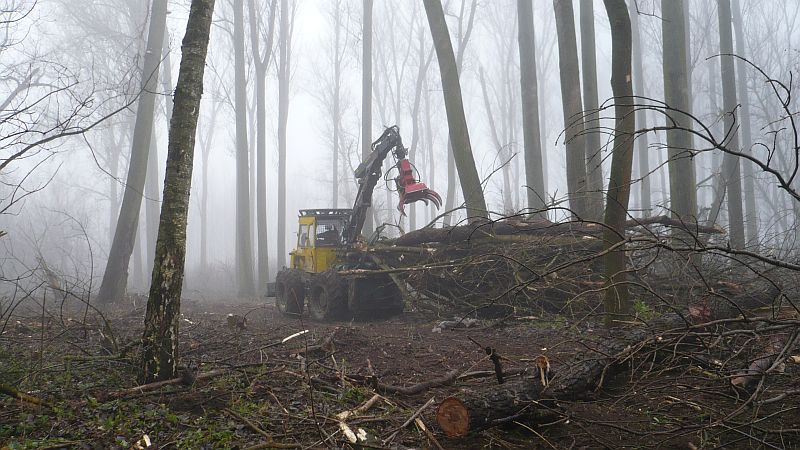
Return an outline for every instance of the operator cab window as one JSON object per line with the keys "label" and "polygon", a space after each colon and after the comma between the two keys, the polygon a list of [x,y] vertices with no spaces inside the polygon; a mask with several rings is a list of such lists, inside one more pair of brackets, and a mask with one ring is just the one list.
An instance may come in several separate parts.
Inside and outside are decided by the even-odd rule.
{"label": "operator cab window", "polygon": [[301,224],[299,228],[298,237],[298,247],[310,247],[311,245],[309,238],[310,225],[306,224]]}
{"label": "operator cab window", "polygon": [[318,221],[316,225],[316,246],[336,246],[341,244],[341,223],[329,221]]}

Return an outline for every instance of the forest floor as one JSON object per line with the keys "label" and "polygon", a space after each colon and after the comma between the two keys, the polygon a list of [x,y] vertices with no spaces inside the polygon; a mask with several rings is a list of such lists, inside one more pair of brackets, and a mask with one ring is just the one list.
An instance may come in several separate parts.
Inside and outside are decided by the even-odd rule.
{"label": "forest floor", "polygon": [[[344,428],[370,436],[362,448],[773,448],[800,446],[800,396],[792,395],[759,408],[758,418],[745,423],[754,414],[730,414],[745,406],[746,395],[732,389],[725,378],[686,362],[664,366],[646,358],[632,362],[636,368],[609,381],[580,401],[557,403],[559,412],[550,424],[528,424],[521,418],[460,440],[448,439],[438,427],[434,416],[438,402],[465,389],[494,389],[498,384],[485,347],[492,347],[501,357],[505,373],[532,366],[537,355],[547,355],[557,377],[585,359],[597,357],[599,344],[615,337],[599,325],[585,320],[575,324],[557,315],[528,316],[499,321],[481,321],[468,328],[433,329],[442,321],[411,312],[383,321],[327,323],[280,316],[271,299],[251,302],[183,301],[180,331],[180,362],[188,366],[183,382],[136,391],[139,353],[122,348],[141,337],[144,310],[141,298],[138,305],[106,313],[107,325],[93,312],[21,305],[5,324],[0,324],[0,381],[47,403],[43,406],[5,396],[0,397],[0,449],[41,448],[118,449],[141,448],[349,448]],[[783,374],[770,382],[774,392],[790,392],[800,384],[800,366],[789,364]],[[228,322],[229,313],[248,318],[244,330]],[[309,330],[283,343],[284,338]],[[402,391],[410,386],[416,393]]]}

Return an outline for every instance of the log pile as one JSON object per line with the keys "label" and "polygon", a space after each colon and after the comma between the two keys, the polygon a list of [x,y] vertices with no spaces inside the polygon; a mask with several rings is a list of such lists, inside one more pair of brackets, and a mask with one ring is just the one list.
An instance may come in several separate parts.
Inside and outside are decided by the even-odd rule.
{"label": "log pile", "polygon": [[[604,281],[601,255],[604,251],[602,240],[603,225],[583,222],[554,223],[544,220],[527,221],[516,219],[506,219],[446,228],[424,228],[371,247],[369,251],[380,260],[382,269],[408,285],[405,300],[419,310],[442,314],[474,314],[480,317],[495,318],[513,314],[536,314],[543,311],[559,313],[569,310],[570,314],[585,313],[597,304]],[[656,235],[653,227],[680,227],[686,225],[666,217],[655,217],[640,221],[630,221],[627,225],[641,233]],[[658,249],[643,244],[630,248],[637,261],[647,261]],[[720,233],[719,228],[694,226],[695,233]],[[638,273],[632,273],[637,282]]]}

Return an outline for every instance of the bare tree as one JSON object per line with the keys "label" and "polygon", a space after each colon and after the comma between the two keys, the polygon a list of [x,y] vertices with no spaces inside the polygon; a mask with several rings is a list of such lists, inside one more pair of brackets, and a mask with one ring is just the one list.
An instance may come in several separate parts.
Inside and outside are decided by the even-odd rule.
{"label": "bare tree", "polygon": [[[752,153],[752,137],[750,105],[750,98],[747,86],[747,65],[743,58],[747,57],[744,35],[742,13],[739,0],[732,0],[732,16],[735,35],[736,54],[742,58],[736,58],[736,63],[738,98],[741,105],[741,111],[739,115],[739,121],[741,125],[741,147],[743,151]],[[748,248],[758,243],[758,212],[755,195],[755,169],[749,161],[743,160],[741,164],[743,177],[745,204],[745,223]]]}
{"label": "bare tree", "polygon": [[[468,0],[461,0],[460,4],[459,13],[457,17],[456,42],[457,47],[456,52],[456,68],[460,77],[463,66],[463,62],[466,48],[474,29],[474,21],[477,8],[477,0],[472,0],[468,11],[466,7]],[[454,156],[453,145],[453,141],[448,137],[447,176],[447,189],[445,199],[445,211],[451,211],[454,207],[457,195],[456,186],[456,182],[458,178]],[[445,226],[451,225],[452,215],[447,212],[443,221]]]}
{"label": "bare tree", "polygon": [[[272,0],[269,5],[269,16],[267,29],[262,31],[262,10],[256,10],[255,0],[248,0],[248,7],[250,18],[250,38],[255,70],[256,112],[255,116],[257,135],[255,163],[256,167],[256,198],[258,266],[257,292],[261,293],[266,287],[269,276],[268,239],[267,226],[266,139],[266,75],[273,48],[275,19],[277,8],[277,0]],[[263,32],[266,39],[263,51],[260,49]]]}
{"label": "bare tree", "polygon": [[440,70],[446,111],[448,120],[449,133],[453,148],[453,153],[466,205],[468,221],[472,222],[489,216],[474,160],[464,111],[459,78],[456,60],[440,0],[423,0],[436,52]]}
{"label": "bare tree", "polygon": [[621,243],[625,241],[625,224],[628,214],[631,181],[632,163],[634,150],[633,142],[636,129],[633,98],[632,76],[632,39],[631,24],[627,8],[624,0],[604,0],[611,27],[612,43],[612,76],[611,81],[615,105],[615,125],[611,167],[605,213],[604,245],[607,251],[604,260],[606,277],[605,309],[607,326],[613,325],[616,315],[630,313],[631,307],[626,280],[626,255]]}
{"label": "bare tree", "polygon": [[[632,37],[633,71],[634,92],[637,97],[645,97],[644,80],[643,55],[642,42],[640,33],[639,14],[636,1],[629,1],[629,19],[631,23]],[[649,215],[652,208],[650,167],[648,147],[648,137],[646,133],[639,136],[636,141],[636,155],[638,159],[638,168],[640,180],[640,207],[645,218]],[[636,121],[642,129],[647,126],[646,110],[640,108],[636,112]]]}
{"label": "bare tree", "polygon": [[683,0],[662,0],[662,31],[664,91],[665,102],[674,112],[667,117],[667,138],[669,175],[670,203],[673,215],[680,220],[689,221],[696,220],[697,210],[695,171],[693,158],[694,154],[691,148],[691,134],[685,130],[690,122],[686,116],[690,106],[689,93],[689,83],[685,41],[688,36],[684,14]]}
{"label": "bare tree", "polygon": [[156,251],[156,257],[145,319],[145,330],[143,335],[142,378],[145,382],[174,378],[176,372],[181,291],[183,282],[186,244],[186,229],[193,162],[195,137],[203,86],[204,71],[214,5],[214,0],[192,0],[186,31],[182,46],[183,52],[175,95],[173,116],[171,120],[163,202]]}
{"label": "bare tree", "polygon": [[166,24],[167,0],[153,0],[151,18],[149,27],[142,80],[142,93],[139,100],[132,142],[132,149],[126,185],[119,217],[106,268],[97,298],[99,302],[107,304],[115,302],[123,296],[126,288],[129,264],[134,242],[146,176],[148,155],[150,151],[155,105],[155,95],[158,78],[158,71]]}
{"label": "bare tree", "polygon": [[593,0],[581,0],[579,9],[580,19],[583,102],[585,111],[584,118],[586,131],[585,144],[587,171],[587,195],[588,219],[597,221],[601,219],[603,212],[603,182],[600,125],[600,119],[598,109],[598,96],[595,34]]}
{"label": "bare tree", "polygon": [[[418,30],[418,45],[417,49],[418,63],[411,113],[412,123],[412,138],[410,146],[409,157],[412,162],[416,161],[417,155],[417,151],[422,133],[422,127],[420,113],[424,87],[427,74],[433,55],[433,50],[425,38],[424,27],[420,26]],[[417,229],[417,206],[414,202],[410,206],[409,219],[409,231]]]}
{"label": "bare tree", "polygon": [[234,80],[234,95],[236,135],[236,234],[235,238],[237,283],[238,296],[243,297],[252,297],[255,293],[255,286],[251,235],[249,176],[249,151],[247,131],[247,90],[245,72],[245,59],[244,7],[243,0],[234,0],[233,5],[234,21],[233,19],[234,30],[233,37],[235,82]]}
{"label": "bare tree", "polygon": [[[721,73],[722,83],[725,133],[726,139],[723,144],[733,152],[739,152],[739,143],[738,130],[735,126],[734,116],[737,105],[734,62],[731,56],[733,52],[730,0],[718,0],[719,33],[720,39],[720,50],[723,55],[721,62]],[[726,152],[723,158],[722,188],[727,194],[728,215],[730,231],[730,245],[736,249],[743,249],[745,245],[740,163],[738,157],[731,153]],[[712,217],[711,222],[715,221],[716,217]]]}
{"label": "bare tree", "polygon": [[583,110],[581,97],[576,38],[572,0],[553,0],[554,6],[558,39],[559,61],[563,112],[565,132],[564,138],[566,150],[568,192],[570,207],[574,216],[579,219],[584,220],[589,217],[586,195],[587,186],[586,175],[585,142],[585,127],[582,115]]}
{"label": "bare tree", "polygon": [[546,218],[546,212],[544,211],[546,194],[544,181],[542,152],[539,122],[538,90],[536,68],[535,37],[533,22],[533,8],[532,2],[524,0],[517,0],[518,20],[518,30],[523,130],[527,202],[527,206],[533,217]]}
{"label": "bare tree", "polygon": [[[362,83],[361,87],[362,91],[361,96],[362,101],[361,114],[361,153],[362,161],[367,159],[371,152],[372,134],[372,61],[373,57],[372,44],[373,33],[372,29],[373,17],[373,0],[363,0],[362,37]],[[374,230],[373,215],[368,210],[363,228],[365,233],[370,233]]]}
{"label": "bare tree", "polygon": [[294,8],[291,11],[287,0],[281,0],[280,15],[278,82],[278,214],[277,237],[278,267],[284,267],[286,263],[286,164],[287,130],[289,107],[289,99],[291,56],[291,42],[292,36],[291,29],[294,19]]}

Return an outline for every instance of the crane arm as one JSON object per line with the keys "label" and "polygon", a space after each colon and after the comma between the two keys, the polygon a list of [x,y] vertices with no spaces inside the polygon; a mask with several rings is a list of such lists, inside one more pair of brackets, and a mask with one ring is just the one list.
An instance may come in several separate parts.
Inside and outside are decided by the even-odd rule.
{"label": "crane arm", "polygon": [[396,161],[395,166],[400,170],[400,175],[395,179],[401,199],[398,209],[403,213],[402,205],[420,200],[425,202],[432,201],[437,207],[441,206],[441,197],[422,183],[416,182],[410,169],[410,164],[406,158],[407,150],[403,145],[397,125],[386,129],[383,133],[372,145],[372,152],[363,160],[354,173],[359,185],[351,216],[349,221],[343,233],[343,243],[347,245],[354,242],[362,231],[375,187],[382,174],[381,169],[383,162],[391,151]]}

